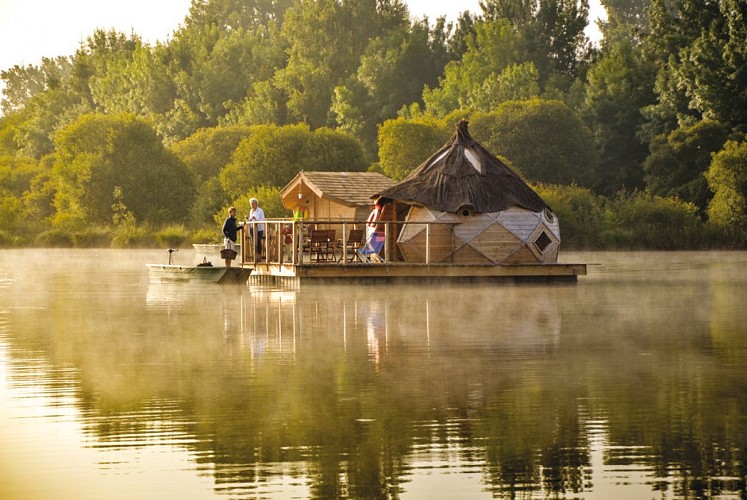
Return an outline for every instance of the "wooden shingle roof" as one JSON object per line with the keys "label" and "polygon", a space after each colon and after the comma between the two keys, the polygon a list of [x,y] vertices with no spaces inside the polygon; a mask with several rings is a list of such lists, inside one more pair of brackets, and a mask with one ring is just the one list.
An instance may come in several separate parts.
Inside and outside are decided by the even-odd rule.
{"label": "wooden shingle roof", "polygon": [[373,204],[372,196],[377,193],[394,185],[395,181],[381,174],[373,172],[332,172],[302,171],[281,191],[281,195],[284,199],[288,195],[292,195],[300,183],[304,184],[306,189],[313,191],[320,198],[331,199],[341,204],[349,206],[369,206]]}

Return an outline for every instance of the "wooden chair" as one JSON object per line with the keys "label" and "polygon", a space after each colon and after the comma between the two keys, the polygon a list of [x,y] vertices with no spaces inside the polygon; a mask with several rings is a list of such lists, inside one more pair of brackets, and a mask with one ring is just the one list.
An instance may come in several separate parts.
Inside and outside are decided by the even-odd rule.
{"label": "wooden chair", "polygon": [[310,260],[318,262],[335,261],[336,258],[334,250],[336,230],[312,230],[309,246],[310,256]]}
{"label": "wooden chair", "polygon": [[362,261],[357,251],[363,246],[364,230],[362,229],[350,229],[343,252],[347,257],[347,262]]}

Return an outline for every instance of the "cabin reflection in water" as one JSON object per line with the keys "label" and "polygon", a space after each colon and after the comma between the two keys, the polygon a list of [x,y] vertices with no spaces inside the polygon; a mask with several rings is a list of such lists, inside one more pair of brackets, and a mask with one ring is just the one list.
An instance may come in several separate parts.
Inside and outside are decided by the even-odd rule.
{"label": "cabin reflection in water", "polygon": [[[370,361],[377,365],[392,347],[414,345],[422,346],[426,349],[469,349],[470,345],[485,344],[485,335],[493,337],[488,342],[501,351],[513,354],[536,351],[543,353],[557,344],[560,332],[560,317],[556,301],[545,296],[524,304],[519,310],[501,311],[499,332],[474,327],[475,323],[461,325],[443,308],[443,299],[433,300],[426,296],[409,297],[405,304],[396,296],[385,293],[370,293],[376,287],[365,287],[356,293],[352,288],[328,301],[330,287],[314,287],[303,291],[267,290],[257,287],[238,298],[223,302],[222,312],[225,338],[258,357],[269,354],[293,357],[298,352],[323,337],[327,343],[338,344],[344,353],[365,341]],[[149,298],[153,304],[186,305],[185,297],[176,293],[168,297],[151,293]],[[434,335],[431,328],[435,328],[439,331]]]}

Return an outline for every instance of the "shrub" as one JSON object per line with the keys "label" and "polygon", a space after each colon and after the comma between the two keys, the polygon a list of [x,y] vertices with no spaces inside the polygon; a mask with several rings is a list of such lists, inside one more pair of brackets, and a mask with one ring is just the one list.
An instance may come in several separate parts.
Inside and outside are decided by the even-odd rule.
{"label": "shrub", "polygon": [[189,238],[189,231],[182,225],[169,225],[156,232],[155,238],[159,246],[163,246],[171,248],[175,248],[184,244]]}
{"label": "shrub", "polygon": [[81,248],[106,248],[111,246],[112,232],[110,228],[98,227],[93,227],[79,231],[70,234],[73,246]]}
{"label": "shrub", "polygon": [[22,238],[21,238],[6,231],[0,229],[0,248],[6,248],[18,246],[22,243]]}
{"label": "shrub", "polygon": [[195,230],[192,234],[191,238],[191,242],[195,244],[206,244],[211,243],[222,242],[220,227],[210,229],[206,228]]}
{"label": "shrub", "polygon": [[112,248],[147,248],[156,246],[155,239],[146,227],[126,224],[120,226],[114,231],[111,243]]}
{"label": "shrub", "polygon": [[72,233],[60,228],[53,228],[39,233],[34,240],[34,244],[45,247],[72,247],[73,245]]}
{"label": "shrub", "polygon": [[692,203],[684,202],[675,198],[656,196],[643,192],[628,193],[623,191],[616,198],[609,200],[604,212],[604,229],[600,236],[603,244],[615,248],[683,249],[696,247],[699,239],[698,234],[703,225],[697,214],[699,209]]}
{"label": "shrub", "polygon": [[747,227],[747,142],[738,143],[733,141],[728,141],[720,152],[715,155],[706,174],[709,187],[715,193],[708,207],[709,220],[713,223],[722,226]]}
{"label": "shrub", "polygon": [[573,248],[588,248],[598,245],[600,233],[602,229],[602,200],[589,189],[573,185],[569,186],[559,185],[548,185],[540,184],[534,188],[540,196],[547,203],[558,218],[563,246]]}

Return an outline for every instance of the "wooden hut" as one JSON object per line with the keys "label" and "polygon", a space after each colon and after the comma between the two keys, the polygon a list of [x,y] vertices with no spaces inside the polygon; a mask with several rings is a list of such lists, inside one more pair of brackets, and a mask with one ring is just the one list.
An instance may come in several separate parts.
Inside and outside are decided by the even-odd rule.
{"label": "wooden hut", "polygon": [[300,207],[304,209],[306,219],[317,220],[352,220],[365,221],[369,214],[373,204],[372,195],[396,184],[393,180],[379,173],[367,172],[310,172],[300,171],[281,191],[282,204],[293,211]]}
{"label": "wooden hut", "polygon": [[[409,223],[401,225],[396,241],[404,262],[424,262],[428,251],[431,262],[466,264],[529,264],[557,262],[560,234],[558,221],[548,205],[514,172],[470,136],[467,121],[458,124],[454,136],[442,147],[398,184],[378,192],[378,196],[392,201],[395,213]],[[437,222],[437,224],[416,224],[419,222]],[[426,239],[430,245],[426,251]]]}

